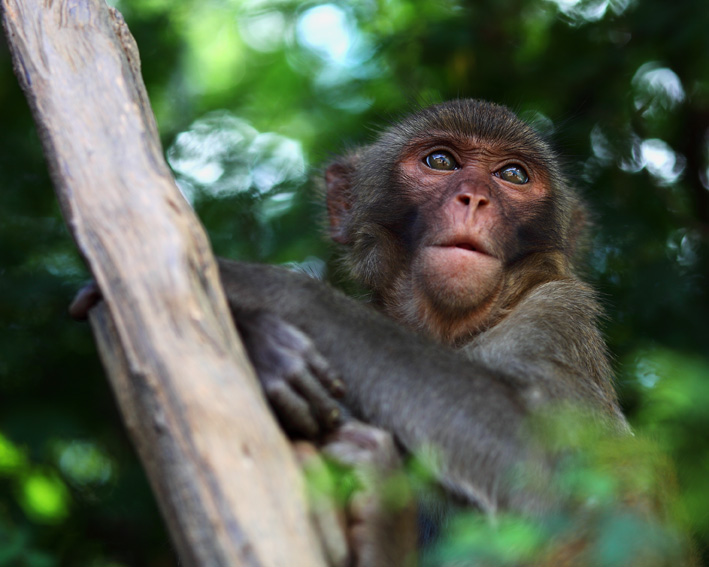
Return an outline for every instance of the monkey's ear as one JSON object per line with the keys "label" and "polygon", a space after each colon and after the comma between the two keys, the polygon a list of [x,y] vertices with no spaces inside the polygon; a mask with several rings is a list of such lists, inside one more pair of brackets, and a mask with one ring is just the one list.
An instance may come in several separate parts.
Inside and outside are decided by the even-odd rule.
{"label": "monkey's ear", "polygon": [[341,244],[347,244],[351,241],[347,230],[347,224],[354,201],[352,190],[352,179],[355,171],[357,159],[355,155],[350,155],[335,162],[328,166],[325,173],[326,191],[326,199],[330,230],[330,235],[333,240]]}

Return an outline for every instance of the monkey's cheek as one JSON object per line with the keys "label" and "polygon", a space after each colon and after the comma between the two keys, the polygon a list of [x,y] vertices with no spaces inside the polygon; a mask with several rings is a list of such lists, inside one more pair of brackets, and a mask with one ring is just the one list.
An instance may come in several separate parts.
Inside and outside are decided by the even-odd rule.
{"label": "monkey's cheek", "polygon": [[497,290],[503,271],[502,262],[494,257],[478,252],[456,247],[427,247],[422,252],[417,262],[419,275],[424,287],[426,294],[440,302],[448,303],[462,307],[473,307],[485,301]]}

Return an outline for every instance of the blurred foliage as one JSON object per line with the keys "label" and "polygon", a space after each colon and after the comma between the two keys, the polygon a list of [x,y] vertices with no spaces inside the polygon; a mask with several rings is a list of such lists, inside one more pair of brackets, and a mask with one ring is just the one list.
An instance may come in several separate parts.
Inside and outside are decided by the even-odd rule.
{"label": "blurred foliage", "polygon": [[[648,438],[675,462],[682,506],[705,561],[709,556],[709,483],[709,412],[709,286],[706,281],[709,252],[709,10],[694,0],[371,0],[324,3],[286,0],[117,0],[140,47],[145,78],[171,164],[187,197],[194,203],[220,255],[278,263],[297,262],[316,272],[325,271],[330,255],[321,235],[317,199],[307,180],[329,156],[372,137],[372,130],[418,105],[465,95],[506,103],[551,137],[566,157],[567,170],[592,204],[598,229],[590,247],[588,277],[602,292],[609,315],[605,331],[617,360],[618,384],[625,407],[641,438]],[[87,274],[60,217],[32,121],[12,71],[7,49],[0,45],[0,335],[0,566],[156,566],[176,564],[149,490],[122,427],[87,327],[68,320],[65,307]],[[462,529],[481,536],[459,539],[451,546],[490,542],[484,551],[535,548],[540,528],[502,519],[492,535],[487,524]],[[623,564],[614,554],[636,536],[657,543],[650,528],[637,531],[633,520],[614,515],[603,526],[609,530],[602,565]],[[599,473],[590,484],[614,483]]]}

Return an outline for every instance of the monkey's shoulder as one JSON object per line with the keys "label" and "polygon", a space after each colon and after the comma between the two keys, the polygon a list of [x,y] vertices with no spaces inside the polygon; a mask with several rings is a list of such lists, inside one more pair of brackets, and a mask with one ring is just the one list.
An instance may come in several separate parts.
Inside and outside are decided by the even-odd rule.
{"label": "monkey's shoulder", "polygon": [[583,392],[585,397],[615,403],[615,394],[612,387],[612,374],[606,345],[598,326],[598,319],[604,315],[596,293],[589,285],[575,279],[565,279],[542,284],[535,288],[495,325],[475,337],[463,350],[470,359],[478,361],[510,378],[519,386],[527,384],[532,388],[541,388],[547,392],[546,397],[566,397],[569,392]]}

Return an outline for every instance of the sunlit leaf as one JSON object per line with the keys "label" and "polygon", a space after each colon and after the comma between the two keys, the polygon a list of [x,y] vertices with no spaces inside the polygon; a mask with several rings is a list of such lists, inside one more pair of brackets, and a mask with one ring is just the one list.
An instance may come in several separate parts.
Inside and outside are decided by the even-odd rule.
{"label": "sunlit leaf", "polygon": [[59,522],[65,518],[69,512],[70,497],[67,487],[59,477],[54,474],[48,473],[32,472],[22,480],[20,503],[28,516],[35,521],[43,523],[54,523]]}

